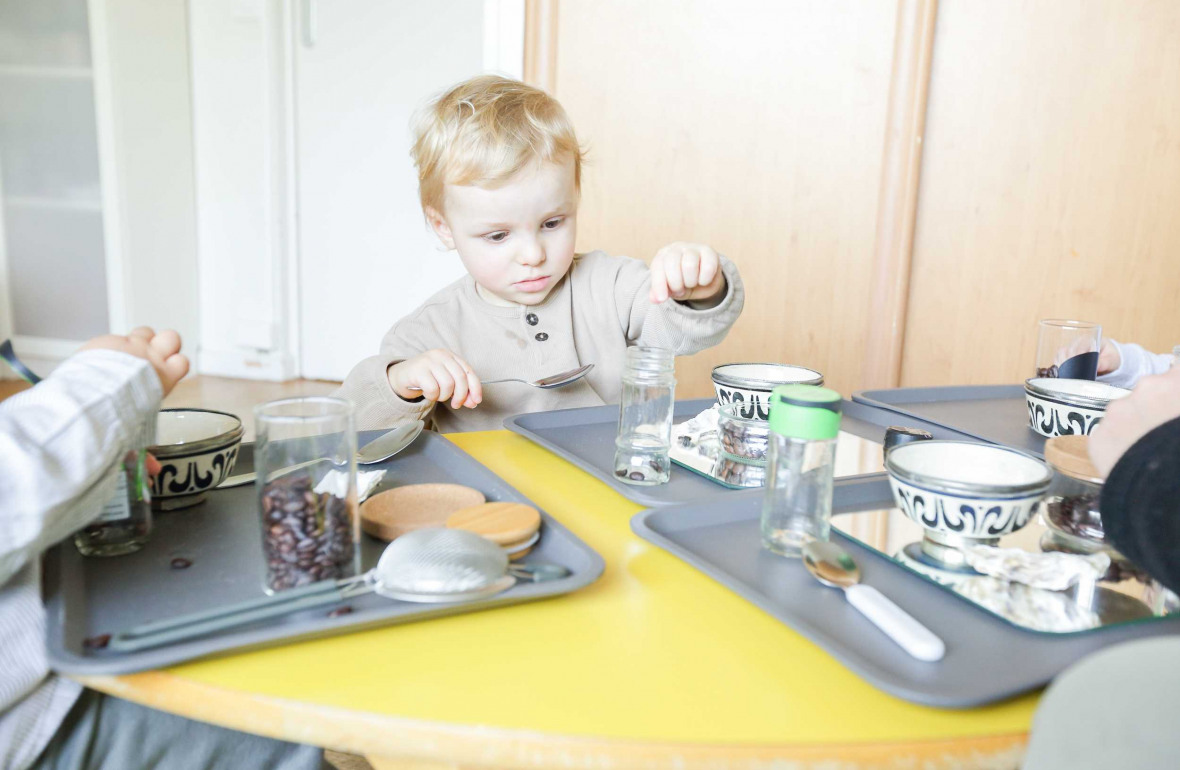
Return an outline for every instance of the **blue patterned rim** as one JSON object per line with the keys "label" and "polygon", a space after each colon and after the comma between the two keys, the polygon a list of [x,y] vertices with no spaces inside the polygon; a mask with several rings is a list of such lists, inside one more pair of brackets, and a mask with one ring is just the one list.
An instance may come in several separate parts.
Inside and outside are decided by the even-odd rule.
{"label": "blue patterned rim", "polygon": [[[889,474],[899,481],[931,493],[973,499],[1017,499],[1039,494],[1047,490],[1053,478],[1051,469],[1041,460],[1028,453],[1002,446],[975,442],[940,440],[927,440],[903,445],[886,455],[884,463]],[[1023,484],[981,484],[927,476],[898,467],[893,457],[899,452],[910,451],[930,451],[925,449],[918,450],[908,449],[914,447],[929,447],[939,445],[970,445],[986,447],[990,451],[1007,452],[1028,459],[1044,469],[1044,479]]]}

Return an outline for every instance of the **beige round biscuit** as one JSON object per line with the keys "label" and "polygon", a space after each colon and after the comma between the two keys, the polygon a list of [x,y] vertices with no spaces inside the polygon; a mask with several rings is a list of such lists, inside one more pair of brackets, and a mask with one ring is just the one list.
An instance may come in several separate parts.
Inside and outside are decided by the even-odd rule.
{"label": "beige round biscuit", "polygon": [[463,529],[477,533],[501,545],[517,543],[527,539],[540,528],[541,518],[537,509],[521,503],[509,502],[492,502],[467,508],[455,512],[446,519],[446,527]]}
{"label": "beige round biscuit", "polygon": [[450,515],[457,511],[479,505],[487,499],[476,489],[460,485],[439,483],[425,483],[402,486],[382,492],[366,500],[360,507],[362,529],[371,536],[384,540],[392,540],[408,532],[428,527],[444,527]]}

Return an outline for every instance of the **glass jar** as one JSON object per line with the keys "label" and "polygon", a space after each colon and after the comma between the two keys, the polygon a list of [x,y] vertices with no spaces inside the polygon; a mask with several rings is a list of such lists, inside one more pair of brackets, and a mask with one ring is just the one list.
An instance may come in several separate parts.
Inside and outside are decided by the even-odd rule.
{"label": "glass jar", "polygon": [[74,539],[76,547],[85,556],[115,556],[135,552],[142,548],[149,538],[152,526],[151,493],[152,480],[148,472],[147,447],[155,443],[157,413],[153,412],[143,422],[133,436],[132,446],[116,464],[112,472],[115,478],[115,493],[106,503],[97,519],[76,533]]}
{"label": "glass jar", "polygon": [[770,398],[769,445],[761,521],[762,545],[770,551],[787,557],[800,557],[803,545],[813,540],[829,540],[834,463],[841,413],[841,395],[827,388],[808,385],[787,385],[774,388]]}
{"label": "glass jar", "polygon": [[732,402],[718,406],[718,437],[720,449],[716,473],[723,482],[736,486],[757,487],[764,485],[770,428],[768,421],[744,417],[742,413],[746,406],[740,402]]}
{"label": "glass jar", "polygon": [[669,450],[670,446],[675,393],[674,356],[672,350],[637,346],[627,348],[623,371],[618,428],[616,437],[615,474],[622,482],[638,485],[654,485],[666,483],[670,477]]}
{"label": "glass jar", "polygon": [[254,408],[257,438],[255,448],[256,486],[261,517],[263,554],[266,561],[265,591],[271,593],[320,581],[354,576],[360,572],[360,537],[356,482],[356,437],[353,405],[346,400],[328,397],[300,397],[269,402]]}

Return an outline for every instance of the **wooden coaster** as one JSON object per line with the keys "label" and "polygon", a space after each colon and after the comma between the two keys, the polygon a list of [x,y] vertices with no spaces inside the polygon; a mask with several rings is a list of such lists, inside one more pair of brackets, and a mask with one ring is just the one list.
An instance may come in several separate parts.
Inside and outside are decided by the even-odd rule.
{"label": "wooden coaster", "polygon": [[510,560],[515,561],[527,556],[533,549],[540,538],[540,531],[520,541],[501,546],[508,554]]}
{"label": "wooden coaster", "polygon": [[469,530],[483,536],[502,546],[511,543],[518,543],[527,539],[540,528],[541,518],[539,513],[536,509],[522,503],[506,502],[493,502],[466,508],[455,512],[446,520],[446,527]]}
{"label": "wooden coaster", "polygon": [[428,527],[445,527],[449,516],[457,511],[479,505],[487,499],[476,489],[460,485],[437,483],[426,483],[402,486],[373,495],[360,506],[361,523],[363,531],[379,539],[390,541],[405,533]]}
{"label": "wooden coaster", "polygon": [[1048,439],[1045,444],[1044,455],[1046,462],[1056,470],[1070,477],[1097,484],[1102,484],[1104,479],[1089,458],[1088,443],[1090,437],[1085,435],[1067,435]]}

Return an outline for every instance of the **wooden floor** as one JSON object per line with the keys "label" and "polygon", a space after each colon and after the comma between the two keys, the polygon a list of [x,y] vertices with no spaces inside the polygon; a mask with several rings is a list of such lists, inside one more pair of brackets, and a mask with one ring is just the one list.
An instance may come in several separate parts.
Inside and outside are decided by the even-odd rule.
{"label": "wooden floor", "polygon": [[[252,411],[255,405],[271,400],[296,396],[328,394],[339,386],[338,382],[310,380],[295,380],[279,383],[196,375],[185,378],[164,401],[163,408],[198,407],[233,413],[241,418],[245,427],[245,441],[253,440],[254,430]],[[28,384],[18,380],[0,380],[0,400],[28,388]]]}

